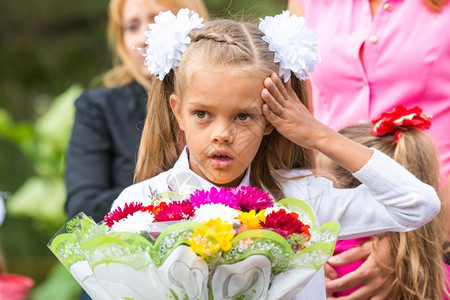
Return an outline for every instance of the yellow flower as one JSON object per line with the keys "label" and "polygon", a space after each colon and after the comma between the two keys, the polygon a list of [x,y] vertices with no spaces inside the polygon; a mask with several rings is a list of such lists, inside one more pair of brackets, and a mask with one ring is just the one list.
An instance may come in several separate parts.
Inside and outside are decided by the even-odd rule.
{"label": "yellow flower", "polygon": [[215,219],[211,219],[207,222],[202,223],[213,231],[207,231],[202,228],[198,227],[194,229],[194,232],[191,238],[189,238],[190,246],[193,251],[198,254],[203,258],[214,254],[220,249],[223,251],[227,251],[232,247],[230,242],[233,238],[235,234],[233,229],[233,225],[227,222],[224,222],[219,218]]}
{"label": "yellow flower", "polygon": [[244,225],[249,229],[258,229],[262,226],[260,226],[260,221],[265,221],[265,215],[264,217],[265,210],[262,210],[258,212],[258,214],[257,215],[255,210],[251,210],[250,212],[239,212],[239,214],[238,218],[241,222]]}
{"label": "yellow flower", "polygon": [[191,238],[189,238],[190,244],[191,242],[190,247],[195,253],[199,255],[203,258],[210,256],[216,253],[220,248],[220,244],[216,243],[213,243],[208,237],[205,231],[196,228]]}

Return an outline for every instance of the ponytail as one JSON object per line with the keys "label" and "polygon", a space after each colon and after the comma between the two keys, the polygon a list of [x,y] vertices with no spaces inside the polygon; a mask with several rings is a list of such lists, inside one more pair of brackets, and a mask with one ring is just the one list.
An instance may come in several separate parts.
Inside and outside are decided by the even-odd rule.
{"label": "ponytail", "polygon": [[[442,299],[443,293],[447,293],[445,284],[446,278],[443,268],[443,245],[446,229],[445,212],[443,208],[438,215],[427,224],[413,231],[407,232],[391,232],[373,236],[372,253],[379,266],[389,273],[393,274],[395,280],[393,284],[392,299]],[[343,135],[361,144],[378,149],[394,159],[419,179],[438,190],[439,184],[439,165],[436,147],[430,137],[421,130],[411,127],[401,132],[396,143],[394,139],[395,132],[377,136],[373,135],[369,130],[374,126],[370,124],[360,124],[347,127],[339,131]],[[377,245],[382,238],[387,238],[390,248],[390,261],[394,262],[393,267],[384,263],[377,251]],[[343,180],[339,177],[340,187],[348,188],[356,186],[342,186],[342,182],[354,185],[360,185],[354,181],[351,173],[344,171],[340,172],[341,167],[334,163],[332,170],[338,170],[337,175],[342,174]]]}
{"label": "ponytail", "polygon": [[140,182],[153,177],[164,171],[166,171],[172,168],[184,146],[184,138],[183,134],[179,128],[178,124],[169,104],[169,98],[173,91],[173,70],[161,82],[156,76],[152,77],[148,103],[147,106],[147,115],[141,138],[134,178],[135,183]]}
{"label": "ponytail", "polygon": [[[375,236],[372,250],[378,263],[384,268],[394,273],[396,278],[393,293],[393,298],[398,299],[442,299],[445,286],[446,277],[443,268],[443,245],[446,231],[445,212],[443,208],[438,215],[427,224],[411,232],[399,233],[390,232],[384,235],[388,239],[391,249],[391,256],[394,263],[394,269],[384,265],[377,254],[377,243],[383,236]],[[407,169],[419,179],[438,190],[439,184],[439,165],[437,152],[434,143],[423,131],[412,128],[401,133],[393,158]]]}

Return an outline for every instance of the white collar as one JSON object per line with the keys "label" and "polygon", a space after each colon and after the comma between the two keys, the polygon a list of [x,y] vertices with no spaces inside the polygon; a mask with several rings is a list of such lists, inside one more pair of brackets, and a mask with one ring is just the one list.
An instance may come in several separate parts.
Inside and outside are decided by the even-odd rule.
{"label": "white collar", "polygon": [[[215,185],[208,181],[203,178],[192,171],[189,166],[189,151],[186,145],[180,156],[171,170],[167,179],[167,184],[170,190],[180,193],[185,194],[189,194],[199,189],[208,190]],[[250,186],[250,167],[248,167],[243,178],[238,186]]]}

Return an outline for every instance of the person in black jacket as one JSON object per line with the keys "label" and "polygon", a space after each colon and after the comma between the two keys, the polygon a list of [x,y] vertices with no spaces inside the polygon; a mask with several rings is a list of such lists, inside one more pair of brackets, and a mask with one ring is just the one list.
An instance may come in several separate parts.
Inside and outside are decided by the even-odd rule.
{"label": "person in black jacket", "polygon": [[84,92],[75,103],[76,113],[67,155],[67,159],[65,175],[67,196],[66,211],[69,217],[82,212],[99,222],[109,210],[112,202],[126,186],[132,183],[135,160],[141,133],[139,125],[145,118],[147,96],[143,87],[135,81],[120,87],[88,91]]}
{"label": "person in black jacket", "polygon": [[108,38],[118,63],[102,79],[106,88],[86,91],[75,101],[76,113],[66,159],[65,179],[67,195],[65,210],[69,218],[80,212],[92,217],[98,223],[110,209],[112,203],[123,189],[132,184],[137,152],[141,134],[141,127],[146,115],[147,96],[146,89],[149,84],[150,75],[144,64],[144,58],[140,49],[146,48],[144,31],[148,30],[148,23],[152,23],[155,16],[160,12],[169,9],[175,13],[180,9],[186,7],[193,10],[206,19],[208,15],[203,0],[111,0],[109,6]]}

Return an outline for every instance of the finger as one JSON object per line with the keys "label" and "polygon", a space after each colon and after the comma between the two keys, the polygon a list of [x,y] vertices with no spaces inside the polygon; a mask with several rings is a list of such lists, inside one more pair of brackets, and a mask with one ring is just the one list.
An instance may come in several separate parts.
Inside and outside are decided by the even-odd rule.
{"label": "finger", "polygon": [[[285,84],[281,79],[276,73],[272,73],[270,77],[275,84],[284,99],[289,99],[289,95],[286,88]],[[290,78],[289,80],[289,86],[290,84]]]}
{"label": "finger", "polygon": [[262,112],[267,121],[275,127],[276,127],[275,123],[276,124],[279,118],[269,107],[265,102],[262,106]]}
{"label": "finger", "polygon": [[[261,93],[261,97],[265,103],[266,105],[267,103],[268,112],[270,112],[269,117],[273,119],[274,116],[270,115],[272,114],[277,115],[275,116],[281,117],[283,112],[283,108],[280,104],[274,97],[272,93],[266,89],[263,89]],[[267,115],[266,117],[270,123],[270,120]],[[264,114],[264,109],[263,112]]]}
{"label": "finger", "polygon": [[333,293],[333,292],[344,291],[363,284],[364,282],[359,273],[359,272],[355,271],[353,272],[347,273],[347,274],[337,279],[326,282],[326,290]]}
{"label": "finger", "polygon": [[361,260],[365,260],[369,256],[371,252],[372,242],[367,242],[363,244],[356,247],[343,252],[338,255],[332,256],[328,261],[331,265],[336,266],[344,266],[355,262]]}
{"label": "finger", "polygon": [[392,298],[391,292],[393,287],[387,282],[382,279],[375,279],[371,281],[371,284],[365,284],[355,290],[350,294],[346,296],[334,297],[332,296],[334,292],[348,290],[346,289],[332,290],[328,288],[328,283],[327,286],[326,292],[327,296],[326,300],[364,300],[368,299],[377,300],[386,300]]}
{"label": "finger", "polygon": [[264,85],[265,87],[275,100],[283,107],[284,107],[286,100],[286,99],[280,91],[278,87],[271,77],[264,79]]}
{"label": "finger", "polygon": [[385,288],[378,286],[377,288],[373,287],[375,286],[365,285],[354,291],[349,295],[343,298],[338,298],[341,300],[346,300],[344,299],[353,300],[365,299],[378,300],[392,299],[391,290],[390,286]]}
{"label": "finger", "polygon": [[288,97],[289,98],[296,98],[297,96],[297,95],[293,89],[292,87],[291,80],[290,78],[285,84],[284,82],[284,86],[286,90]]}
{"label": "finger", "polygon": [[326,263],[325,262],[324,269],[326,279],[333,280],[337,278],[338,277],[337,273],[333,267],[330,264]]}

